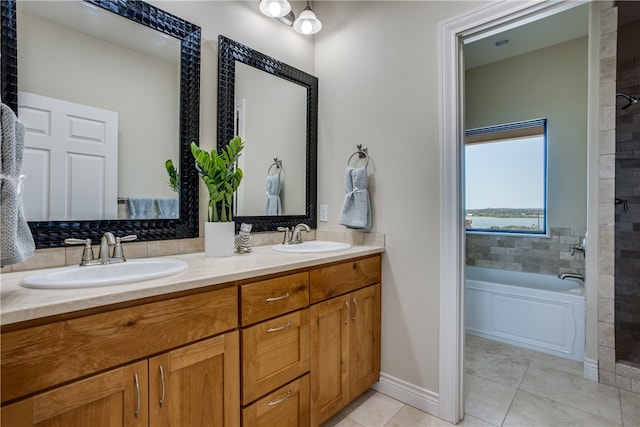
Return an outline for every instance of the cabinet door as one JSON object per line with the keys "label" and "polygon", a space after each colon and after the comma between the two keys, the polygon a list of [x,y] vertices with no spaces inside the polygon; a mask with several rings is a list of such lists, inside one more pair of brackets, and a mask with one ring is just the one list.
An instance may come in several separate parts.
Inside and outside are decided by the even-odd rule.
{"label": "cabinet door", "polygon": [[159,355],[149,360],[149,398],[151,426],[197,427],[220,426],[237,426],[240,422],[239,385],[239,333],[235,331]]}
{"label": "cabinet door", "polygon": [[147,361],[142,361],[109,371],[23,400],[2,408],[1,413],[1,425],[16,427],[38,426],[40,427],[51,426],[80,427],[84,426],[101,427],[123,426],[128,427],[148,427],[147,374]]}
{"label": "cabinet door", "polygon": [[305,309],[281,316],[277,318],[257,324],[242,331],[243,405],[248,404],[263,395],[309,371],[309,339],[309,310]]}
{"label": "cabinet door", "polygon": [[360,290],[350,294],[351,313],[350,326],[350,360],[349,364],[350,388],[350,401],[358,396],[379,380],[380,360],[380,283]]}
{"label": "cabinet door", "polygon": [[317,426],[344,407],[349,401],[349,373],[348,369],[349,359],[349,327],[351,322],[349,296],[339,297],[313,305],[310,309],[311,317],[310,327],[311,341],[311,426]]}
{"label": "cabinet door", "polygon": [[243,410],[243,427],[304,427],[309,425],[309,375],[306,375],[265,396]]}

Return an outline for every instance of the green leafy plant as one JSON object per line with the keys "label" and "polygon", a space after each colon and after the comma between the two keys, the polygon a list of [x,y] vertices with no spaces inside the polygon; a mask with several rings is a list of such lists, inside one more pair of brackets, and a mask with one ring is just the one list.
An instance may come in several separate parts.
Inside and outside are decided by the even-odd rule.
{"label": "green leafy plant", "polygon": [[239,186],[243,176],[243,172],[236,164],[244,145],[240,137],[236,136],[218,153],[215,149],[210,152],[200,149],[193,141],[190,147],[195,160],[195,165],[198,172],[209,192],[208,221],[213,222],[232,222],[232,203],[233,195]]}
{"label": "green leafy plant", "polygon": [[177,170],[174,165],[171,159],[168,159],[165,163],[165,167],[169,176],[168,184],[174,192],[179,193],[180,183],[179,176]]}

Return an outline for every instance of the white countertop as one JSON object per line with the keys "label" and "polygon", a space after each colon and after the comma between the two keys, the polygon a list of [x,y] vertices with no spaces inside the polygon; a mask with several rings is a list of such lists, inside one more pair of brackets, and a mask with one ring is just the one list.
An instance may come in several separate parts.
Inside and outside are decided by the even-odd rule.
{"label": "white countertop", "polygon": [[0,324],[4,325],[139,299],[192,289],[265,275],[284,272],[295,269],[311,267],[352,258],[385,252],[383,246],[354,245],[348,250],[315,254],[283,253],[273,251],[270,246],[258,246],[250,253],[223,258],[208,258],[202,253],[169,256],[164,258],[183,259],[189,266],[184,272],[165,277],[126,284],[80,289],[32,289],[21,287],[20,282],[27,276],[51,269],[33,270],[0,274]]}

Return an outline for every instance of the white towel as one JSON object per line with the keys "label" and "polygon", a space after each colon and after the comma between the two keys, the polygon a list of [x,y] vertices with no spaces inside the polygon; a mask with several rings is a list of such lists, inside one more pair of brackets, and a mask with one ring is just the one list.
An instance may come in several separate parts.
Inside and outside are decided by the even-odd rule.
{"label": "white towel", "polygon": [[281,202],[279,194],[280,194],[280,174],[267,176],[266,185],[266,196],[265,215],[270,216],[277,215],[281,215]]}
{"label": "white towel", "polygon": [[363,231],[370,231],[372,224],[372,216],[368,188],[368,176],[366,167],[357,168],[347,167],[345,171],[345,190],[346,194],[339,218],[339,224],[346,226],[348,228]]}
{"label": "white towel", "polygon": [[24,125],[19,122],[14,112],[6,104],[1,104],[0,109],[0,207],[0,266],[18,263],[34,255],[35,247],[33,237],[24,215],[22,199],[20,195],[22,185],[20,172],[22,167],[24,146]]}

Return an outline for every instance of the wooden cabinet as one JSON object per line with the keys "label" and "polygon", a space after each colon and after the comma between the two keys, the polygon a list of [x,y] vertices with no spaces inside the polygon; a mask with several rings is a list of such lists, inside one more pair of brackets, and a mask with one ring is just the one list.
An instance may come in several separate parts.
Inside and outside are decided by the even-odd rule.
{"label": "wooden cabinet", "polygon": [[229,333],[175,350],[153,358],[134,363],[66,385],[7,406],[3,407],[1,419],[3,425],[19,427],[28,426],[125,426],[129,427],[166,426],[234,426],[239,424],[238,331]]}
{"label": "wooden cabinet", "polygon": [[118,426],[135,427],[196,426],[291,427],[317,425],[333,415],[378,380],[380,367],[380,255],[375,255],[269,276],[260,281],[249,279],[199,291],[191,291],[89,310],[83,313],[69,313],[49,319],[3,327],[0,348],[1,400],[0,418],[3,426]]}
{"label": "wooden cabinet", "polygon": [[308,374],[280,388],[260,399],[243,410],[243,427],[300,427],[309,425],[309,376]]}
{"label": "wooden cabinet", "polygon": [[[316,426],[328,419],[367,389],[379,379],[380,365],[380,284],[376,283],[337,297],[312,305],[310,309],[311,357],[310,377],[311,397],[311,425]],[[344,263],[333,269],[338,280],[344,280],[344,271],[355,271],[354,276],[360,275],[362,279],[361,283],[368,283],[374,276],[376,259],[379,268],[379,257],[366,259],[367,273],[357,273],[358,267],[354,267],[354,263]],[[325,272],[315,277],[329,282],[327,286],[329,291],[323,290],[322,282],[315,280],[312,272],[312,296],[317,289],[316,295],[330,294],[339,288],[330,282],[333,275]],[[357,287],[358,280],[352,278],[347,279],[351,284],[348,289]]]}
{"label": "wooden cabinet", "polygon": [[[3,425],[121,426],[232,426],[240,423],[240,403],[239,340],[237,308],[238,296],[237,287],[230,287],[136,305],[10,331],[2,334],[2,402],[1,416]],[[158,406],[164,392],[163,406]]]}
{"label": "wooden cabinet", "polygon": [[309,354],[309,273],[305,272],[241,285],[242,335],[242,382],[243,426],[289,426],[309,425],[309,383],[308,376],[310,359]]}
{"label": "wooden cabinet", "polygon": [[1,424],[5,426],[20,427],[43,426],[75,426],[112,427],[116,426],[137,427],[146,427],[148,423],[147,398],[147,361],[142,361],[96,375],[3,407],[1,411]]}
{"label": "wooden cabinet", "polygon": [[192,427],[236,426],[240,424],[239,342],[238,332],[234,331],[223,335],[168,352],[162,355],[149,359],[149,400],[150,426],[177,426]]}

